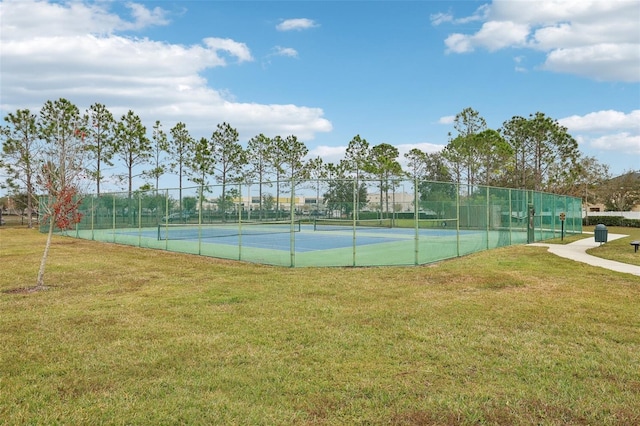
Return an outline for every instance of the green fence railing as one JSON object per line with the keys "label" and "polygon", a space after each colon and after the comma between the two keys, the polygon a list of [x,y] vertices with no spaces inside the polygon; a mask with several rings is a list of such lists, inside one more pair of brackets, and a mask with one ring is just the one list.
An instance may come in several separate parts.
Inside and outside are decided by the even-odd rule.
{"label": "green fence railing", "polygon": [[582,201],[578,198],[525,190],[425,181],[391,180],[385,182],[366,180],[340,179],[296,182],[268,182],[115,193],[83,196],[81,208],[83,218],[73,231],[65,231],[66,235],[85,239],[288,267],[323,266],[355,266],[420,265],[504,246],[559,237],[562,233],[582,233]]}

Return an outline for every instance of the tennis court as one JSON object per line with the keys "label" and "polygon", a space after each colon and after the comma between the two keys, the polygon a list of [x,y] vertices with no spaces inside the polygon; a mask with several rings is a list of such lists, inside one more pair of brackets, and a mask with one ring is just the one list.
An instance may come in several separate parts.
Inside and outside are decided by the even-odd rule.
{"label": "tennis court", "polygon": [[[354,182],[317,181],[289,184],[286,195],[266,203],[264,194],[256,192],[257,184],[238,184],[234,199],[223,195],[219,186],[102,195],[83,199],[84,218],[76,229],[65,233],[70,236],[127,245],[287,267],[421,265],[504,246],[559,237],[561,229],[568,232],[582,232],[581,199],[538,192],[437,182],[397,182],[394,191],[381,195],[376,182],[361,183],[358,193],[348,190],[357,186]],[[278,183],[262,183],[261,187],[276,187]],[[330,191],[338,187],[346,190],[337,194]]]}
{"label": "tennis court", "polygon": [[[481,250],[480,244],[485,244],[491,238],[505,238],[497,232],[491,237],[484,231],[445,229],[419,229],[384,227],[348,227],[343,225],[321,228],[316,224],[294,223],[294,232],[291,232],[291,224],[257,226],[244,224],[240,229],[237,224],[228,224],[221,226],[201,225],[179,225],[168,227],[162,224],[157,227],[107,230],[87,231],[78,231],[74,236],[136,246],[275,265],[290,266],[292,262],[296,266],[370,266],[379,265],[381,261],[390,264],[409,265],[433,262],[463,253]],[[520,238],[526,238],[526,232],[521,232]]]}

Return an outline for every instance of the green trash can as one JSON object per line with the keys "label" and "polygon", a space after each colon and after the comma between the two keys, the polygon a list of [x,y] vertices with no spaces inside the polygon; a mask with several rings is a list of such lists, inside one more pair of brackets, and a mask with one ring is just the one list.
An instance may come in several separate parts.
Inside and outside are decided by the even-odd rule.
{"label": "green trash can", "polygon": [[595,242],[603,243],[607,243],[608,233],[607,227],[603,224],[599,224],[595,226],[594,232]]}

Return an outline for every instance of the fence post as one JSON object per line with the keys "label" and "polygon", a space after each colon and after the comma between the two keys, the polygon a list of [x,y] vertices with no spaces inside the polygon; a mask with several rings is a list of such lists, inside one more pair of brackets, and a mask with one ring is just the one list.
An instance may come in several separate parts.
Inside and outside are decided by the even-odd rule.
{"label": "fence post", "polygon": [[414,246],[414,264],[417,265],[419,264],[419,213],[418,190],[418,179],[416,175],[413,182],[414,188],[414,227],[415,231]]}
{"label": "fence post", "polygon": [[486,208],[486,231],[487,245],[486,243],[487,251],[490,247],[490,222],[491,218],[490,209],[490,187],[486,185],[486,202],[485,200]]}
{"label": "fence post", "polygon": [[116,199],[115,195],[113,196],[112,197],[112,230],[113,240],[114,244],[116,240],[116,219],[117,215],[116,208]]}
{"label": "fence post", "polygon": [[459,258],[460,254],[460,185],[461,184],[457,183],[455,184],[456,190],[456,245],[457,255]]}
{"label": "fence post", "polygon": [[355,178],[353,181],[353,202],[352,211],[353,223],[352,254],[352,266],[356,267],[356,231],[357,221],[356,217],[357,201],[357,181]]}
{"label": "fence post", "polygon": [[509,214],[508,218],[509,230],[509,245],[513,244],[512,243],[513,223],[513,216],[512,195],[512,191],[510,188],[508,191],[509,197],[508,195],[509,205]]}
{"label": "fence post", "polygon": [[293,176],[290,181],[291,190],[290,209],[290,262],[290,267],[295,267],[295,231],[294,227],[295,219],[295,182]]}
{"label": "fence post", "polygon": [[[165,189],[165,216],[168,217],[169,213],[169,189]],[[165,239],[165,250],[168,250],[168,235]],[[166,223],[167,225],[168,220],[166,220],[165,223],[165,228],[167,228]]]}
{"label": "fence post", "polygon": [[203,208],[203,204],[204,184],[201,183],[198,187],[198,226],[198,254],[200,255],[202,252],[202,226]]}
{"label": "fence post", "polygon": [[142,247],[142,191],[138,192],[138,219],[138,247]]}
{"label": "fence post", "polygon": [[91,201],[91,240],[95,240],[95,212],[95,206],[94,201],[95,203],[95,198],[96,197],[92,196]]}

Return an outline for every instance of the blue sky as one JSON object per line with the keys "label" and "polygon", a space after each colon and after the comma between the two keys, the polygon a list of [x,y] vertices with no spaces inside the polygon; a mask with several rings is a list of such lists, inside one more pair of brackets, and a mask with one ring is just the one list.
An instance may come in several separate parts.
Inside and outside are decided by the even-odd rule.
{"label": "blue sky", "polygon": [[[327,161],[339,161],[350,140],[358,133],[372,145],[389,142],[405,152],[414,147],[433,153],[446,146],[454,115],[470,106],[486,119],[488,126],[496,129],[513,116],[541,112],[560,121],[579,142],[581,152],[609,165],[614,175],[640,167],[640,0],[380,1],[69,1],[4,0],[0,3],[1,59],[0,114],[26,108],[38,111],[45,101],[65,97],[84,110],[96,101],[105,104],[118,118],[130,108],[139,115],[148,129],[159,119],[166,131],[182,120],[195,137],[209,137],[218,123],[227,122],[238,129],[243,142],[260,133],[285,136],[294,134],[308,146],[311,156],[321,156]],[[165,177],[164,186],[172,186],[171,176]]]}

